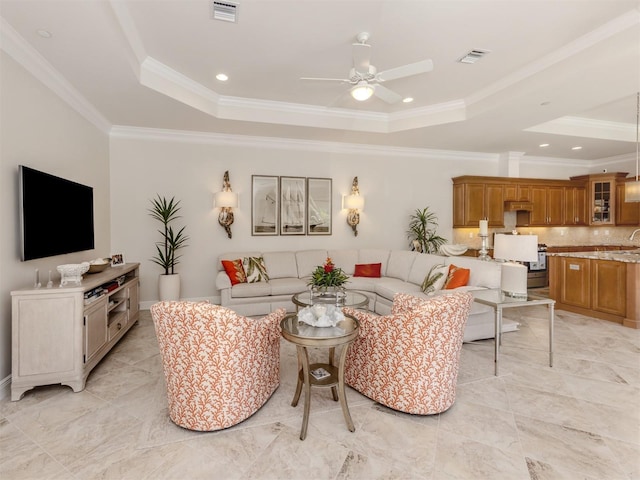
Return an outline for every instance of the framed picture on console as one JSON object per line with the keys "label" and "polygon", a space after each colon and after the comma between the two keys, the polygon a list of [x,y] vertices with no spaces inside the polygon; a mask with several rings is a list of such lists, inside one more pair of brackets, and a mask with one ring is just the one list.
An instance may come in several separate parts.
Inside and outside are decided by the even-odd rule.
{"label": "framed picture on console", "polygon": [[112,254],[111,259],[111,265],[114,266],[124,265],[125,264],[124,255],[120,253],[116,253],[118,254]]}
{"label": "framed picture on console", "polygon": [[329,178],[307,178],[307,235],[332,235],[332,180]]}
{"label": "framed picture on console", "polygon": [[303,177],[292,177],[282,176],[280,179],[280,235],[305,235],[306,217],[306,179]]}
{"label": "framed picture on console", "polygon": [[278,176],[268,176],[252,175],[252,235],[258,236],[271,235],[278,235],[279,231],[279,208],[280,204],[279,181]]}

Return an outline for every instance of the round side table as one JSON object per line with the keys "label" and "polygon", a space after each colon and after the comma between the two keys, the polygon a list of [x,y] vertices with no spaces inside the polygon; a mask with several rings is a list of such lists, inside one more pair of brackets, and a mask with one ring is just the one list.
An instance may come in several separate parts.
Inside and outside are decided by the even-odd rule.
{"label": "round side table", "polygon": [[[291,406],[296,407],[303,389],[305,393],[304,413],[300,437],[301,441],[306,438],[310,409],[310,401],[311,387],[327,387],[331,388],[334,401],[340,401],[344,418],[348,428],[352,432],[356,430],[351,418],[346,399],[344,383],[344,364],[349,345],[354,341],[358,334],[359,326],[358,321],[350,315],[345,315],[345,319],[333,327],[315,327],[299,322],[296,313],[286,316],[281,322],[282,336],[296,346],[298,363],[298,375],[296,391]],[[329,349],[328,363],[316,363],[310,364],[307,347],[323,347]],[[335,347],[342,346],[337,366],[335,362]],[[323,376],[317,373],[328,374]]]}

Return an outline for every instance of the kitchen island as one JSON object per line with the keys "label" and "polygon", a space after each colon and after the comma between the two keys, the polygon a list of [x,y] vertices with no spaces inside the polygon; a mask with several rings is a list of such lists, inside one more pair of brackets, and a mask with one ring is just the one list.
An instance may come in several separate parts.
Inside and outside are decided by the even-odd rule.
{"label": "kitchen island", "polygon": [[547,253],[549,268],[549,296],[556,301],[556,309],[570,311],[618,323],[631,328],[640,328],[640,248],[635,250],[591,251]]}

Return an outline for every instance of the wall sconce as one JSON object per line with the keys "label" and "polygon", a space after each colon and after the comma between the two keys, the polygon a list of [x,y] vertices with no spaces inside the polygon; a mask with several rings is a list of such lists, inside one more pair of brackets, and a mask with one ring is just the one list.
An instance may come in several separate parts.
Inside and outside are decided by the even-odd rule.
{"label": "wall sconce", "polygon": [[218,218],[218,222],[226,231],[229,239],[232,238],[231,226],[234,221],[234,217],[232,209],[238,207],[238,195],[231,190],[231,186],[229,180],[229,172],[225,171],[223,179],[223,187],[222,191],[216,193],[214,197],[214,208],[221,208]]}
{"label": "wall sconce", "polygon": [[360,219],[359,215],[359,211],[362,211],[364,206],[364,197],[360,195],[358,184],[358,178],[357,176],[353,179],[351,195],[343,196],[343,202],[342,209],[348,209],[347,222],[353,230],[354,236],[358,236],[357,227]]}

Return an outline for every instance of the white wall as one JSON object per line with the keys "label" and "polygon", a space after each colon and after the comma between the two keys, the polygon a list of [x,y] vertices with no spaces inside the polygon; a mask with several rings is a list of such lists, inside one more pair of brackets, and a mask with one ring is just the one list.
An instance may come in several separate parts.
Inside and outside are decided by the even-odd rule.
{"label": "white wall", "polygon": [[[2,222],[0,239],[0,382],[11,373],[11,291],[19,288],[30,287],[34,282],[34,269],[39,268],[42,282],[46,284],[48,271],[52,269],[55,279],[60,280],[55,266],[67,263],[75,263],[106,255],[110,253],[108,137],[84,119],[3,52],[0,58],[0,120],[0,207]],[[18,203],[18,167],[21,164],[94,187],[95,250],[24,262],[20,262],[20,245]],[[51,208],[52,215],[60,215],[64,210],[64,202],[52,197],[49,203],[42,208]]]}
{"label": "white wall", "polygon": [[[159,224],[148,215],[150,200],[157,194],[180,199],[183,217],[176,225],[186,225],[191,240],[177,269],[183,278],[182,293],[183,298],[213,298],[219,295],[214,286],[218,254],[228,251],[381,247],[407,249],[406,233],[409,214],[428,205],[437,215],[441,226],[438,233],[450,239],[452,235],[451,177],[465,174],[494,174],[498,165],[492,156],[447,158],[402,153],[398,150],[359,153],[311,144],[307,147],[298,143],[254,140],[243,145],[235,137],[217,138],[208,143],[192,143],[188,141],[112,137],[111,144],[112,213],[112,248],[122,252],[128,260],[141,262],[141,302],[157,300],[157,277],[162,269],[148,260],[154,255],[154,244],[160,237],[157,231]],[[251,179],[251,175],[270,175],[333,178],[333,234],[329,236],[251,236]],[[221,189],[224,170],[229,170],[232,189],[239,194],[240,207],[234,211],[233,238],[228,240],[224,229],[217,224],[217,212],[212,209],[213,194]],[[346,214],[341,209],[341,196],[350,192],[353,176],[358,176],[361,195],[365,196],[365,206],[356,238],[346,222]]]}

